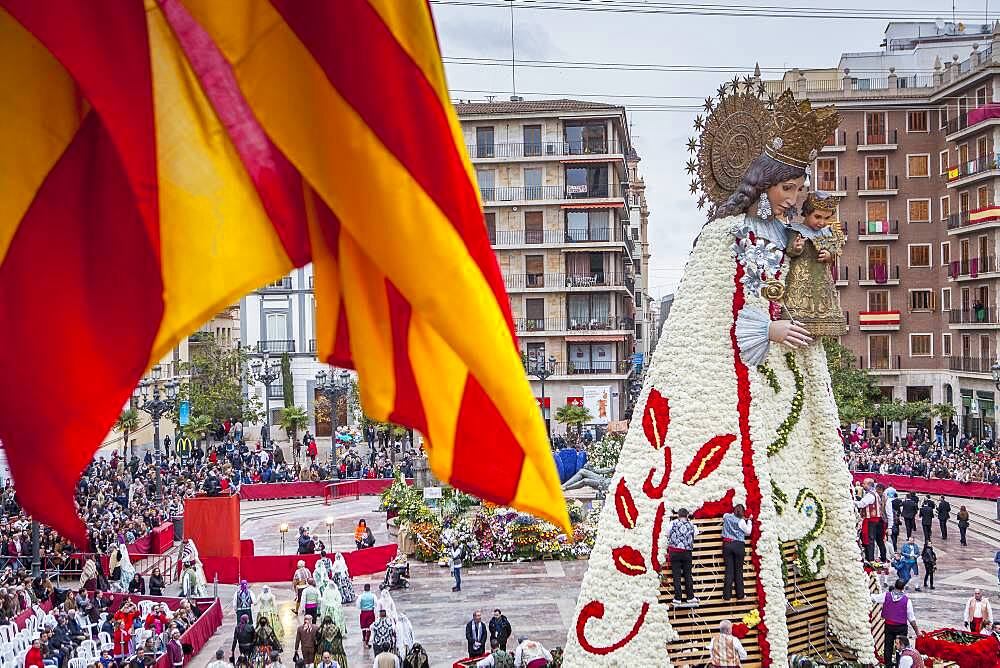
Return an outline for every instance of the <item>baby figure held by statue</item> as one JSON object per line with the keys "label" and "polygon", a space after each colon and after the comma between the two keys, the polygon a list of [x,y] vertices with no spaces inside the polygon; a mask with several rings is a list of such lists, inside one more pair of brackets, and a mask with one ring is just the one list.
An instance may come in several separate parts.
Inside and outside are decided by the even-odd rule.
{"label": "baby figure held by statue", "polygon": [[787,253],[791,258],[782,303],[791,318],[807,330],[814,337],[843,335],[848,331],[831,270],[844,248],[845,238],[838,221],[834,220],[840,198],[817,191],[809,194],[803,206],[803,221],[791,224]]}

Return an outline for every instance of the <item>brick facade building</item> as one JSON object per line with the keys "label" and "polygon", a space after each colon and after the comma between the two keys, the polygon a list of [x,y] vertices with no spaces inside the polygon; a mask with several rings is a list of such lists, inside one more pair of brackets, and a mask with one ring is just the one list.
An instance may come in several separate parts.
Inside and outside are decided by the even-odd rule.
{"label": "brick facade building", "polygon": [[844,68],[831,80],[827,69],[813,79],[808,71],[792,70],[779,82],[768,82],[772,93],[788,88],[818,104],[835,103],[842,115],[841,125],[813,166],[815,187],[843,196],[838,215],[849,241],[835,271],[850,330],[841,340],[857,354],[858,365],[876,374],[884,395],[903,400],[926,400],[955,404],[964,430],[980,435],[993,428],[997,392],[989,370],[997,358],[999,269],[997,261],[1000,200],[1000,23],[984,46],[972,45],[970,58],[935,62],[934,73],[925,80],[897,75],[891,67],[884,78],[859,79]]}

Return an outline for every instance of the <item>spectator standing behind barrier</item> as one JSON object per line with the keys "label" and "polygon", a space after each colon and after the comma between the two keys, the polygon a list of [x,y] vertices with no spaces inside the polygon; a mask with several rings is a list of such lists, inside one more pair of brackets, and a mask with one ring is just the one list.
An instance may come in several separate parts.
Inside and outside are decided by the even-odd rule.
{"label": "spectator standing behind barrier", "polygon": [[928,580],[930,583],[930,589],[934,590],[934,574],[936,570],[937,556],[929,540],[924,544],[921,556],[924,566],[924,574],[923,583],[924,587],[928,587]]}

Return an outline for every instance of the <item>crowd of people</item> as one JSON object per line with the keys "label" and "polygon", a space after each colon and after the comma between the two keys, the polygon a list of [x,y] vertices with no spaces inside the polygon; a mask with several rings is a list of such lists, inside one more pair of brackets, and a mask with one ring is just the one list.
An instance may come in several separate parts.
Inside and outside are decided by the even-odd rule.
{"label": "crowd of people", "polygon": [[853,471],[955,480],[962,482],[981,482],[1000,484],[1000,449],[990,433],[983,438],[959,434],[954,421],[949,426],[938,421],[931,431],[920,426],[904,438],[885,439],[878,425],[867,431],[857,428],[845,432],[844,441],[849,467]]}

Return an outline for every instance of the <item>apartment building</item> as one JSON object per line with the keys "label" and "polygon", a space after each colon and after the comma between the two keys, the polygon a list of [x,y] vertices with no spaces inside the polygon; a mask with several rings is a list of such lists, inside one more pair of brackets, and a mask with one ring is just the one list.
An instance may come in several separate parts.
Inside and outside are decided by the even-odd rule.
{"label": "apartment building", "polygon": [[[989,371],[997,356],[999,270],[997,263],[1000,175],[996,149],[1000,131],[1000,23],[981,47],[982,28],[976,27],[974,37],[952,30],[957,46],[950,59],[937,59],[932,73],[899,76],[893,64],[882,77],[858,77],[844,67],[832,81],[827,70],[791,70],[781,81],[768,84],[773,93],[786,88],[819,104],[836,103],[843,121],[813,165],[815,187],[843,196],[838,215],[849,242],[834,273],[850,328],[841,341],[856,352],[859,365],[879,377],[880,387],[888,398],[954,403],[965,431],[978,434],[993,428],[996,391]],[[908,71],[904,45],[916,54],[924,36],[899,41],[892,61]],[[938,30],[930,37],[936,50],[948,49],[947,35]],[[967,48],[968,58],[960,59],[959,48]]]}
{"label": "apartment building", "polygon": [[[644,184],[630,182],[637,173],[624,107],[600,103],[565,100],[524,101],[516,97],[512,101],[459,102],[456,106],[482,195],[487,229],[505,282],[528,375],[543,415],[555,434],[562,428],[551,419],[562,404],[580,404],[590,408],[597,426],[625,419],[631,410],[629,394],[638,339],[648,338],[642,321],[637,319],[645,292],[636,278],[648,264]],[[532,371],[550,369],[552,374],[542,382]],[[640,209],[633,220],[633,207]]]}
{"label": "apartment building", "polygon": [[648,221],[650,213],[645,196],[645,182],[639,171],[638,166],[641,159],[636,151],[632,150],[627,157],[627,165],[629,177],[631,205],[629,215],[629,233],[634,244],[632,255],[632,267],[635,283],[635,351],[633,360],[637,376],[641,377],[648,365],[658,332],[653,314],[654,300],[650,297],[648,287],[650,252],[648,237]]}
{"label": "apartment building", "polygon": [[[316,397],[316,372],[330,370],[329,365],[319,362],[316,353],[316,306],[313,285],[312,264],[294,270],[288,275],[246,295],[240,302],[240,340],[256,357],[267,351],[271,358],[280,358],[285,353],[289,354],[293,383],[293,404],[306,409],[312,423],[310,428],[318,435],[330,435],[330,424],[326,421],[316,424],[314,408]],[[279,377],[266,391],[264,384],[256,383],[247,388],[248,393],[257,395],[268,409],[271,425],[275,424],[285,403],[282,383]],[[277,429],[272,426],[272,436],[283,438]]]}

